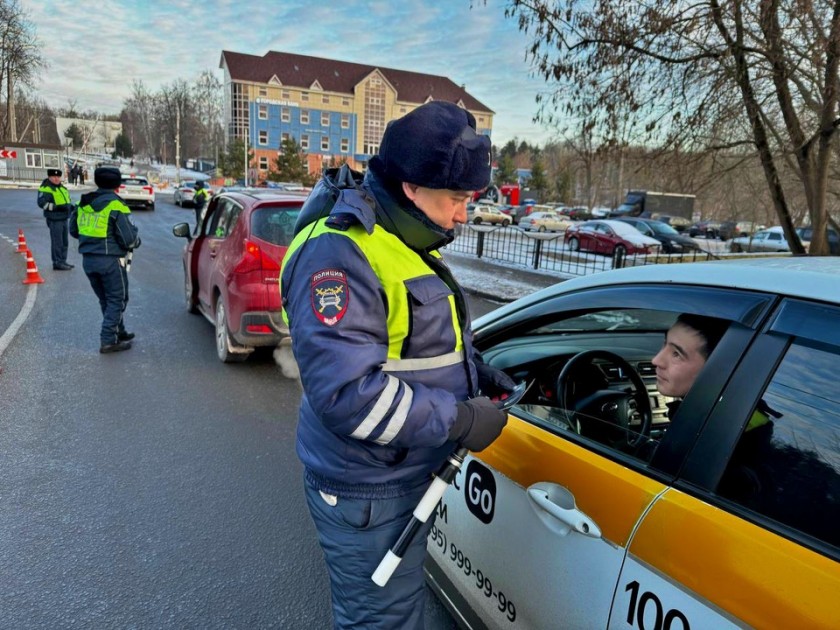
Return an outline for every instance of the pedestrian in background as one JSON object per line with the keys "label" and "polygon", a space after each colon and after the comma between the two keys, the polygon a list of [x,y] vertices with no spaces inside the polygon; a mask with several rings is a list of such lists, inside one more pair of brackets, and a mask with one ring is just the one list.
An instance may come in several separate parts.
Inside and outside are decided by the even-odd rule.
{"label": "pedestrian in background", "polygon": [[67,262],[68,246],[68,218],[73,207],[68,190],[61,182],[62,171],[57,169],[47,169],[47,177],[40,185],[38,192],[37,204],[43,211],[50,234],[52,264],[54,270],[72,270],[75,266]]}
{"label": "pedestrian in background", "polygon": [[466,203],[490,182],[490,138],[477,133],[473,115],[451,103],[433,101],[390,123],[363,180],[345,167],[328,171],[306,202],[296,226],[296,235],[282,263],[281,290],[303,388],[297,435],[297,452],[305,467],[305,494],[329,571],[335,628],[423,628],[425,588],[423,570],[427,534],[435,519],[426,522],[386,586],[380,588],[370,579],[377,565],[402,532],[433,476],[458,444],[479,452],[495,440],[508,419],[487,397],[515,387],[509,376],[476,360],[465,295],[437,250],[453,240],[455,224],[467,222]]}
{"label": "pedestrian in background", "polygon": [[121,183],[121,173],[117,168],[105,167],[94,170],[94,180],[98,190],[82,195],[78,208],[71,217],[70,233],[79,240],[79,251],[83,256],[84,270],[99,301],[103,317],[100,338],[100,353],[111,353],[129,349],[135,334],[126,331],[124,323],[124,313],[128,300],[127,255],[141,245],[138,230],[131,220],[129,208],[115,192]]}
{"label": "pedestrian in background", "polygon": [[203,180],[197,180],[194,185],[194,193],[193,202],[196,220],[196,230],[200,224],[202,212],[208,198],[208,194]]}

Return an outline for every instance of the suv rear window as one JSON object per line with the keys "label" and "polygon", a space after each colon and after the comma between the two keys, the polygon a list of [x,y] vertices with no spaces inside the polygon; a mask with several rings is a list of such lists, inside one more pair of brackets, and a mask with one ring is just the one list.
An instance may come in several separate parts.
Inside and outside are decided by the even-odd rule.
{"label": "suv rear window", "polygon": [[291,242],[294,232],[294,227],[302,206],[296,206],[276,207],[268,206],[259,208],[252,213],[251,220],[251,232],[252,236],[279,246],[288,246]]}
{"label": "suv rear window", "polygon": [[148,185],[148,180],[141,178],[122,178],[122,184],[127,185],[137,185],[144,186]]}

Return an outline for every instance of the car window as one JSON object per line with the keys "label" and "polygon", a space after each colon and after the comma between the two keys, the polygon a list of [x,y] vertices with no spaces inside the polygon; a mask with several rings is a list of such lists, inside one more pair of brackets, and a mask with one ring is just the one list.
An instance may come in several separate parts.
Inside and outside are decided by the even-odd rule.
{"label": "car window", "polygon": [[[523,365],[511,374],[517,379],[534,379],[527,395],[517,407],[517,415],[586,444],[638,460],[641,465],[647,465],[670,424],[668,405],[675,400],[658,392],[656,382],[656,372],[651,360],[662,347],[665,334],[677,318],[677,313],[649,308],[613,308],[582,313],[574,312],[521,333],[519,338],[501,344],[495,350],[504,354],[515,346],[528,359],[530,351],[541,352],[554,348],[547,357]],[[599,354],[591,359],[571,359],[580,352],[605,350],[618,355],[627,362],[623,365]],[[642,431],[642,400],[650,404],[651,426]],[[630,369],[644,381],[644,391],[637,390]],[[538,336],[540,340],[524,341]]]}
{"label": "car window", "polygon": [[783,236],[779,233],[775,232],[771,233],[768,233],[767,238],[769,240],[777,241],[781,241]]}
{"label": "car window", "polygon": [[658,234],[673,235],[678,234],[677,230],[663,222],[653,222],[646,225],[650,228],[653,233]]}
{"label": "car window", "polygon": [[121,182],[125,185],[141,185],[143,186],[148,185],[148,180],[141,178],[123,178]]}
{"label": "car window", "polygon": [[294,226],[301,209],[299,206],[291,207],[280,207],[268,206],[259,208],[252,213],[251,220],[251,230],[252,236],[280,246],[289,246],[294,234]]}
{"label": "car window", "polygon": [[213,208],[213,213],[205,225],[205,235],[220,238],[226,237],[229,232],[228,227],[230,223],[231,216],[237,206],[230,198],[220,198]]}
{"label": "car window", "polygon": [[639,222],[626,222],[630,225],[640,231],[643,235],[651,236],[653,232],[652,228],[647,225],[647,224]]}
{"label": "car window", "polygon": [[789,347],[744,430],[717,489],[718,494],[760,515],[774,520],[840,549],[840,390],[837,386],[837,378],[840,373],[840,349],[836,347],[813,347],[800,344],[797,340]]}

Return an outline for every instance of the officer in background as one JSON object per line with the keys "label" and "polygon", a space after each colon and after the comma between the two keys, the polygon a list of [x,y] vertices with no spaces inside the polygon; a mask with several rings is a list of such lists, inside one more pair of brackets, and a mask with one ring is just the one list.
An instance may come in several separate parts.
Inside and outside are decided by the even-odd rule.
{"label": "officer in background", "polygon": [[70,199],[69,193],[61,182],[62,173],[60,169],[47,169],[47,177],[39,186],[37,204],[43,211],[50,232],[52,264],[54,270],[68,270],[73,269],[74,265],[67,263],[68,243],[68,217],[74,207]]}
{"label": "officer in background", "polygon": [[296,225],[297,233],[282,263],[281,291],[303,389],[297,436],[297,452],[305,467],[304,488],[330,575],[335,628],[422,628],[424,610],[424,562],[427,535],[434,519],[429,519],[386,587],[376,586],[370,578],[381,559],[398,538],[439,467],[458,444],[480,452],[496,439],[508,419],[487,397],[514,388],[509,376],[478,361],[472,345],[471,325],[464,293],[437,250],[453,240],[455,224],[467,222],[466,203],[490,182],[490,140],[477,132],[473,115],[451,103],[433,101],[390,123],[363,179],[346,167],[328,171],[306,202]]}
{"label": "officer in background", "polygon": [[193,203],[195,211],[196,223],[196,229],[198,229],[200,222],[203,209],[208,199],[208,194],[203,180],[197,180],[194,186],[195,191],[193,199]]}
{"label": "officer in background", "polygon": [[79,251],[83,256],[83,268],[99,301],[103,316],[100,353],[111,353],[129,349],[135,334],[126,331],[123,316],[128,300],[128,279],[126,265],[126,255],[141,245],[138,230],[130,218],[130,209],[115,192],[121,183],[121,172],[115,167],[102,167],[95,170],[93,177],[98,190],[83,195],[78,208],[71,217],[70,233],[79,240]]}

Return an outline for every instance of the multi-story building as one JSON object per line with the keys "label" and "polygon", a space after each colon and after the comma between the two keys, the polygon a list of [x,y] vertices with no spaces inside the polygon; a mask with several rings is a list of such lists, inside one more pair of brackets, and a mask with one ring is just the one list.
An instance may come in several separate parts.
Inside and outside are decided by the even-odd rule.
{"label": "multi-story building", "polygon": [[371,157],[376,154],[387,123],[431,100],[443,100],[455,103],[471,112],[476,117],[478,132],[490,136],[494,112],[448,78],[414,72],[272,51],[262,57],[223,50],[219,66],[224,70],[224,111],[228,141],[243,138],[254,152],[254,167],[262,180],[274,164],[283,139],[294,138],[306,155],[310,173],[320,173],[323,168],[342,161],[357,169],[363,169]]}

